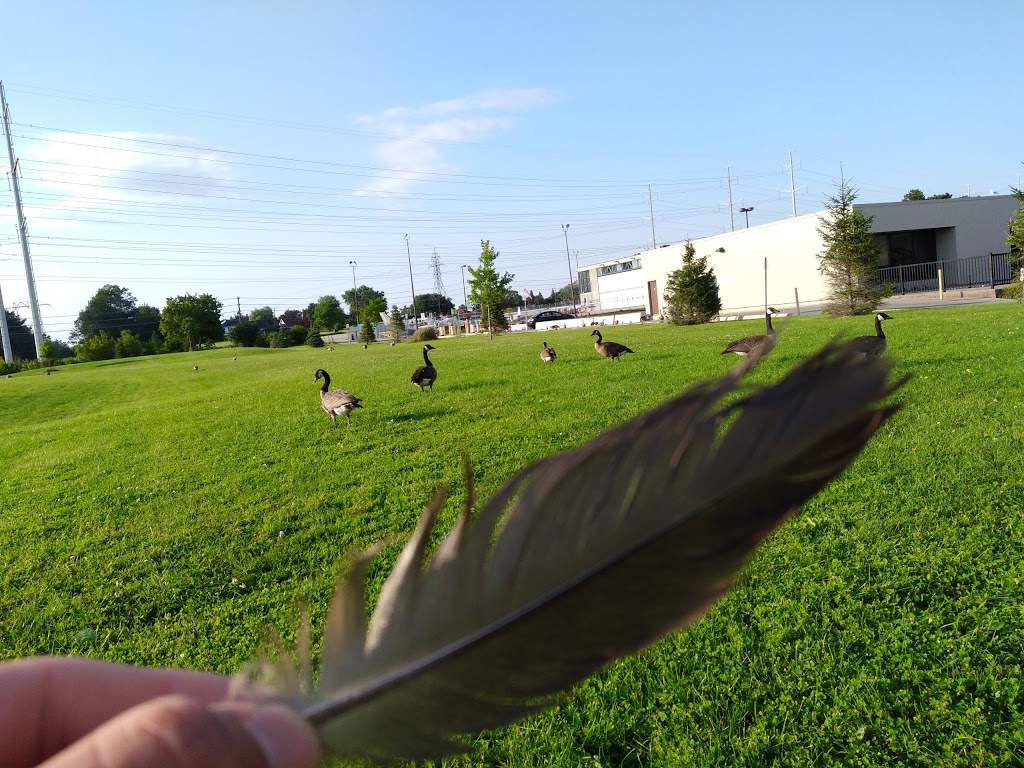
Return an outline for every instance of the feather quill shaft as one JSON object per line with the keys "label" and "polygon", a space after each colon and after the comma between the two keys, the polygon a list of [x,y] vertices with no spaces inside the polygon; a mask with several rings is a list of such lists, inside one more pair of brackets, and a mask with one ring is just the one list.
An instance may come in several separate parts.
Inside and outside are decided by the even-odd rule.
{"label": "feather quill shaft", "polygon": [[705,383],[570,452],[550,457],[520,471],[472,517],[472,491],[455,528],[425,563],[425,549],[444,495],[434,497],[387,581],[368,627],[362,610],[368,553],[341,583],[325,629],[319,689],[310,696],[290,682],[304,678],[305,669],[279,670],[264,660],[239,684],[240,695],[256,695],[247,680],[273,679],[286,700],[316,726],[326,747],[344,756],[420,759],[466,749],[453,737],[509,723],[553,701],[553,697],[607,663],[694,622],[727,591],[752,550],[802,504],[844,469],[896,407],[879,404],[903,382],[889,384],[889,362],[860,358],[848,345],[830,346],[802,363],[779,383],[761,389],[728,407],[720,405],[761,355],[755,353],[726,377]]}

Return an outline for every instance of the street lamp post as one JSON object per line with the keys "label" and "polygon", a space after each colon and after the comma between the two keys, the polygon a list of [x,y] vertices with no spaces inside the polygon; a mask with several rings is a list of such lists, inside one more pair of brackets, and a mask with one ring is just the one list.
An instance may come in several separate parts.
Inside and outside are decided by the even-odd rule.
{"label": "street lamp post", "polygon": [[575,293],[573,286],[572,269],[572,264],[570,256],[567,234],[570,224],[561,224],[565,238],[567,259],[567,263],[570,279],[569,285],[573,308],[574,317],[577,313]]}
{"label": "street lamp post", "polygon": [[411,303],[414,322],[414,327],[418,328],[418,321],[416,313],[415,296],[412,267],[411,261],[410,240],[409,234],[405,234],[404,238],[406,242],[408,262],[409,266],[410,286],[412,294],[412,298]]}
{"label": "street lamp post", "polygon": [[746,228],[749,228],[749,212],[755,209],[752,206],[750,207],[741,207],[739,211],[745,214]]}
{"label": "street lamp post", "polygon": [[356,285],[356,279],[355,270],[357,262],[350,260],[349,263],[352,268],[353,282],[353,303],[355,323],[358,329],[359,324],[358,313],[358,293]]}

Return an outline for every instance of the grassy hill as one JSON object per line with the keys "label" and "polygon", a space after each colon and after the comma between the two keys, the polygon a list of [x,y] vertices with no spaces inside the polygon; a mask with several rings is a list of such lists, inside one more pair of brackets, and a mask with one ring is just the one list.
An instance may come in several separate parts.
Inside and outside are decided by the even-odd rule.
{"label": "grassy hill", "polygon": [[[67,652],[138,663],[234,671],[257,651],[269,623],[287,634],[297,621],[297,600],[307,601],[316,628],[322,622],[338,562],[347,551],[410,530],[437,485],[453,488],[440,528],[447,531],[461,503],[461,454],[471,458],[482,497],[531,460],[570,448],[666,399],[695,381],[724,373],[736,360],[718,354],[728,341],[764,329],[760,321],[695,327],[625,326],[603,328],[606,337],[637,350],[620,363],[599,358],[583,330],[441,340],[431,357],[440,374],[434,394],[421,394],[408,380],[422,360],[419,345],[270,350],[220,350],[63,367],[48,376],[36,370],[0,380],[0,658]],[[915,376],[898,396],[907,406],[883,428],[862,457],[762,549],[735,591],[695,627],[582,683],[560,708],[478,740],[479,751],[452,765],[773,765],[806,764],[1008,765],[1024,763],[1024,519],[1024,312],[1015,304],[896,312],[886,327],[899,372]],[[872,333],[871,319],[835,320],[813,317],[780,320],[780,344],[751,378],[772,381],[835,334]],[[365,401],[348,429],[321,412],[313,373],[320,366]],[[378,589],[398,550],[396,543],[374,565],[373,588]],[[538,359],[542,339],[557,348],[559,359],[547,366]]]}

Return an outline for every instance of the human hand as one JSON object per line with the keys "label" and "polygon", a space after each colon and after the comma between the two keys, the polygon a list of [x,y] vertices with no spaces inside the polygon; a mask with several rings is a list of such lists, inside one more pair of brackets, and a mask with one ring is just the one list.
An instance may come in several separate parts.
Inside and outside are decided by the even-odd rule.
{"label": "human hand", "polygon": [[170,669],[149,669],[78,658],[38,657],[0,663],[0,755],[7,768],[184,768],[315,768],[320,760],[316,734],[302,718],[283,707],[226,700],[230,678],[219,675]]}

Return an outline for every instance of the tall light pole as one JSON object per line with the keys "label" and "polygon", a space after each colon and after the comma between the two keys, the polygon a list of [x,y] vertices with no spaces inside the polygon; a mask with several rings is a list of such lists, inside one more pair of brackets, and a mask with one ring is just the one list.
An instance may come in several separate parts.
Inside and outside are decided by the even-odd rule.
{"label": "tall light pole", "polygon": [[414,327],[418,328],[418,322],[416,313],[415,296],[412,267],[411,261],[410,240],[409,234],[405,234],[404,238],[406,242],[409,267],[410,285],[412,296],[411,304],[414,323]]}
{"label": "tall light pole", "polygon": [[573,308],[573,315],[575,316],[577,312],[573,277],[572,276],[572,265],[569,250],[567,235],[570,224],[561,224],[565,238],[567,259],[567,263],[570,279],[569,285]]}
{"label": "tall light pole", "polygon": [[353,282],[353,302],[355,323],[357,327],[359,326],[358,311],[358,294],[356,284],[355,268],[357,263],[354,261],[350,260],[349,263],[352,268]]}
{"label": "tall light pole", "polygon": [[746,228],[749,228],[749,212],[755,209],[752,205],[751,207],[741,207],[739,211],[745,214]]}

